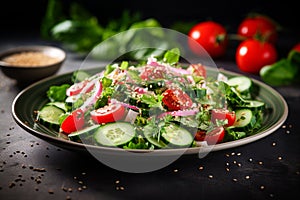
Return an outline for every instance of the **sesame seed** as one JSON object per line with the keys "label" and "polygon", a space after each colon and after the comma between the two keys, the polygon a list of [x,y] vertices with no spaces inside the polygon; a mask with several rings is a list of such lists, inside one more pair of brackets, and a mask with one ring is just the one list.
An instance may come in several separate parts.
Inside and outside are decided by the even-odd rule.
{"label": "sesame seed", "polygon": [[213,175],[210,175],[207,177],[212,178],[213,178]]}
{"label": "sesame seed", "polygon": [[265,188],[264,184],[263,186],[262,184],[260,187],[261,190],[264,190]]}
{"label": "sesame seed", "polygon": [[282,157],[280,156],[279,155],[278,160],[282,160]]}
{"label": "sesame seed", "polygon": [[231,179],[235,182],[239,181],[235,178]]}
{"label": "sesame seed", "polygon": [[246,177],[245,175],[245,179],[250,179],[250,176],[247,175]]}

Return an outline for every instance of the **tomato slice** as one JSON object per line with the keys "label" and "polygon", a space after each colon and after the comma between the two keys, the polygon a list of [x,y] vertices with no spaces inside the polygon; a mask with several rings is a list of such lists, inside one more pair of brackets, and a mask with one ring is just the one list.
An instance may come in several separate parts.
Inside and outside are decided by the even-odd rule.
{"label": "tomato slice", "polygon": [[65,118],[61,125],[61,129],[62,129],[64,133],[69,134],[78,130],[82,129],[85,123],[84,116],[84,112],[80,109],[76,109],[78,110],[75,110],[69,115]]}
{"label": "tomato slice", "polygon": [[166,71],[164,68],[160,67],[149,66],[147,65],[144,70],[145,71],[141,72],[140,76],[143,80],[147,80],[162,79],[164,78],[164,73],[165,75]]}
{"label": "tomato slice", "polygon": [[206,70],[204,66],[205,65],[203,65],[199,63],[200,64],[191,64],[188,68],[187,70],[191,72],[192,72],[192,74],[199,76],[206,77]]}
{"label": "tomato slice", "polygon": [[110,104],[100,108],[96,110],[91,111],[90,114],[92,119],[97,123],[102,124],[100,123],[105,123],[114,122],[119,120],[123,118],[125,114],[125,109],[121,104],[117,104]]}
{"label": "tomato slice", "polygon": [[235,121],[236,116],[234,111],[230,111],[226,109],[212,109],[211,114],[211,121],[212,119],[213,123],[216,123],[216,120],[226,120],[226,118],[228,122],[226,126],[232,126]]}
{"label": "tomato slice", "polygon": [[[75,83],[66,90],[66,92],[67,96],[71,96],[79,94],[83,89],[84,88],[86,87],[89,82],[90,81],[80,81],[82,82]],[[95,84],[91,84],[89,87],[88,89],[87,87],[86,93],[89,92],[93,89],[94,85]]]}
{"label": "tomato slice", "polygon": [[220,126],[208,132],[199,130],[195,135],[195,140],[198,141],[205,141],[210,145],[216,144],[222,142],[223,139],[225,135],[225,131],[224,127]]}
{"label": "tomato slice", "polygon": [[191,99],[185,92],[180,89],[167,89],[167,90],[163,92],[163,100],[162,98],[163,103],[167,106],[168,110],[173,111],[186,109],[191,107],[193,103]]}

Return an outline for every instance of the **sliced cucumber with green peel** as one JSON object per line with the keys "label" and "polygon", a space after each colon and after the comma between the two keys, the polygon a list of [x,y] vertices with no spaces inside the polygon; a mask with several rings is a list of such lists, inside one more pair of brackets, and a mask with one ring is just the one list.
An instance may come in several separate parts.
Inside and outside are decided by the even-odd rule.
{"label": "sliced cucumber with green peel", "polygon": [[65,111],[58,107],[53,105],[45,105],[42,109],[38,111],[38,114],[37,118],[40,123],[49,128],[54,130],[59,131],[60,125],[59,120],[60,116],[64,114],[65,112]]}
{"label": "sliced cucumber with green peel", "polygon": [[161,136],[164,141],[169,145],[175,147],[188,147],[193,143],[194,139],[191,133],[187,130],[173,123],[169,123],[163,127],[163,130]]}
{"label": "sliced cucumber with green peel", "polygon": [[144,127],[144,135],[147,141],[148,141],[155,146],[159,148],[163,148],[167,147],[167,144],[162,141],[161,138],[159,141],[157,138],[153,137],[153,131],[152,126],[147,125],[147,126]]}
{"label": "sliced cucumber with green peel", "polygon": [[98,128],[94,135],[94,138],[97,143],[101,145],[108,146],[120,146],[125,144],[132,140],[135,137],[136,133],[134,126],[129,123],[123,122],[115,122],[113,123],[109,123],[105,125]]}
{"label": "sliced cucumber with green peel", "polygon": [[249,128],[253,128],[256,122],[256,118],[253,113],[251,109],[240,109],[235,111],[236,115],[236,119],[233,125],[234,127],[239,128],[247,129]]}
{"label": "sliced cucumber with green peel", "polygon": [[50,102],[46,104],[48,105],[55,106],[65,111],[66,113],[68,110],[65,103],[63,102]]}
{"label": "sliced cucumber with green peel", "polygon": [[247,103],[245,107],[252,109],[259,110],[263,110],[265,107],[265,103],[261,101],[257,100],[245,100],[246,104]]}
{"label": "sliced cucumber with green peel", "polygon": [[228,85],[236,88],[236,89],[239,93],[243,93],[249,91],[252,86],[252,82],[251,79],[245,76],[235,76],[237,77],[233,77],[229,79],[228,79],[227,83]]}
{"label": "sliced cucumber with green peel", "polygon": [[78,131],[72,133],[68,135],[69,139],[73,141],[82,141],[83,137],[87,137],[95,133],[96,131],[100,126],[99,124],[95,124],[95,125],[90,126]]}

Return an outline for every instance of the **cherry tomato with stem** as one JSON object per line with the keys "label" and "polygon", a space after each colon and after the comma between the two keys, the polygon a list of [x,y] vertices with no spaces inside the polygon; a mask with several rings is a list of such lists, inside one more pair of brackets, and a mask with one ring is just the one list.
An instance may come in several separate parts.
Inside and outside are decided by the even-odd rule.
{"label": "cherry tomato with stem", "polygon": [[212,21],[205,21],[197,24],[191,28],[188,34],[189,37],[188,42],[189,48],[190,46],[191,51],[198,55],[203,56],[203,51],[199,48],[199,44],[203,47],[212,58],[222,57],[225,53],[228,45],[228,38],[227,31],[224,26],[216,22]]}
{"label": "cherry tomato with stem", "polygon": [[249,38],[254,38],[261,41],[265,41],[270,42],[274,44],[277,41],[278,37],[277,24],[270,18],[266,16],[262,15],[252,15],[254,16],[249,16],[244,19],[239,25],[238,27],[237,34],[242,37]]}
{"label": "cherry tomato with stem", "polygon": [[273,63],[277,61],[277,57],[278,57],[276,48],[273,44],[266,42],[261,42],[257,40],[253,39],[248,39],[246,40],[241,42],[237,48],[236,55],[235,54],[236,59],[236,63],[240,70],[246,72],[256,74],[258,74],[261,68],[267,65],[273,64]]}

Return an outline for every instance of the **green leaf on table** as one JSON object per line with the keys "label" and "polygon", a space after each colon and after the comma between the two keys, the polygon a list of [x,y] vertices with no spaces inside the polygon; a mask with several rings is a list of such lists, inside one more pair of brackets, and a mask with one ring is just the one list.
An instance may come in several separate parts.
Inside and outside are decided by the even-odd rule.
{"label": "green leaf on table", "polygon": [[263,81],[273,86],[280,86],[292,84],[295,80],[300,69],[299,66],[295,65],[294,63],[290,62],[290,60],[284,58],[271,65],[264,66],[260,71],[260,75]]}

